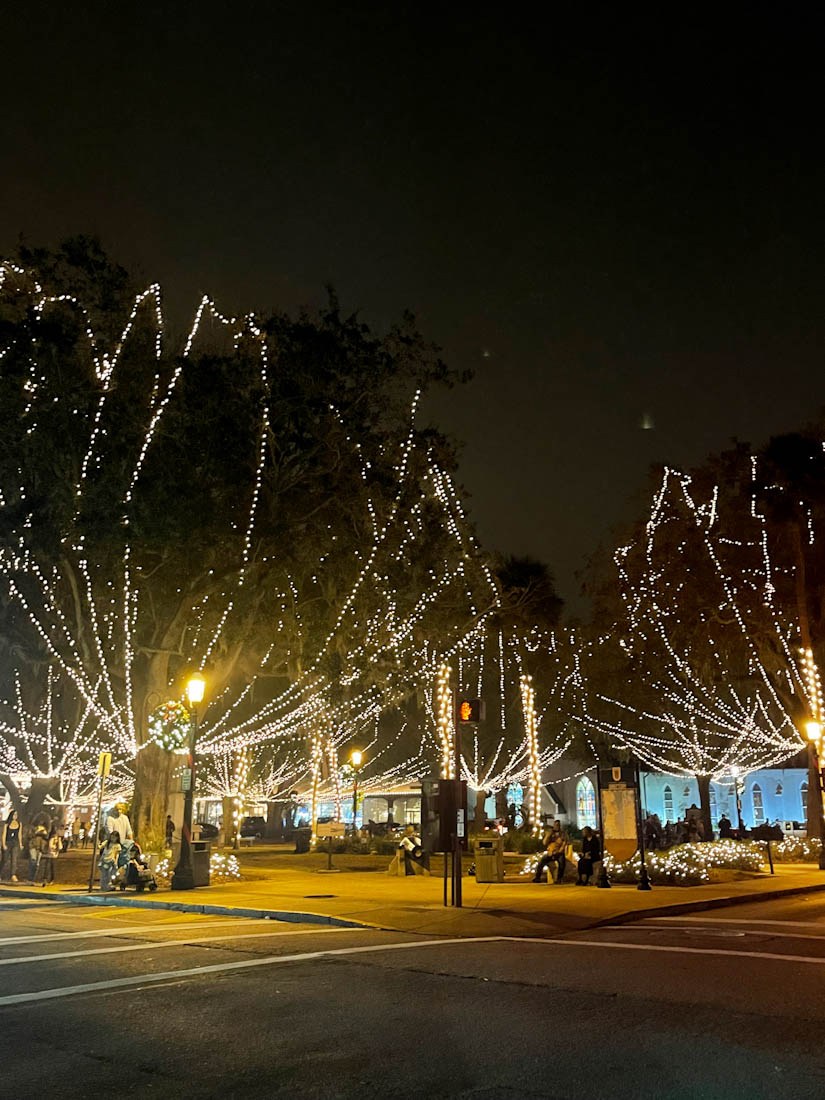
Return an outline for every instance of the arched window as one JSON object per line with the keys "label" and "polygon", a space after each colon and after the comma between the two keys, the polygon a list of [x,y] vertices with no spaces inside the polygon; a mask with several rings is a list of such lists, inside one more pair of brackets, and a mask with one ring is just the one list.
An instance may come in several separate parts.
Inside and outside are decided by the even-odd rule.
{"label": "arched window", "polygon": [[718,815],[718,811],[716,791],[712,782],[709,786],[709,801],[710,805],[711,821],[715,824]]}
{"label": "arched window", "polygon": [[752,797],[754,825],[759,825],[764,823],[765,819],[763,801],[761,788],[758,784],[754,784],[752,791]]}
{"label": "arched window", "polygon": [[594,787],[589,778],[583,777],[579,780],[576,790],[577,822],[579,829],[588,826],[596,828],[596,800]]}
{"label": "arched window", "polygon": [[673,807],[673,793],[671,788],[669,785],[664,788],[663,794],[664,804],[664,818],[666,822],[671,822],[675,821]]}
{"label": "arched window", "polygon": [[800,791],[801,805],[801,814],[800,821],[807,821],[808,791],[808,783],[806,779],[801,785]]}

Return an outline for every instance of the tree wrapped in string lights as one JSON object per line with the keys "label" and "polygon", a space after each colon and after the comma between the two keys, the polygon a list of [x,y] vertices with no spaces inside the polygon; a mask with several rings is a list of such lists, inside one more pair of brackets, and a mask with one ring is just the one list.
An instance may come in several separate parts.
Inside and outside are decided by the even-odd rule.
{"label": "tree wrapped in string lights", "polygon": [[137,757],[133,819],[142,836],[161,830],[171,765],[170,752],[149,735],[149,717],[158,707],[181,697],[181,680],[192,667],[206,670],[209,686],[198,753],[236,753],[246,746],[299,737],[311,748],[318,726],[333,731],[336,744],[428,675],[427,642],[447,648],[486,613],[493,599],[448,468],[452,453],[437,433],[417,430],[407,400],[452,375],[407,318],[380,339],[355,318],[343,317],[334,298],[318,317],[228,317],[204,297],[186,338],[177,346],[165,339],[159,286],[136,292],[127,275],[87,241],[73,241],[54,253],[30,252],[0,268],[0,392],[4,431],[0,435],[0,608],[6,637],[16,637],[22,681],[33,685],[45,665],[71,686],[105,744]]}
{"label": "tree wrapped in string lights", "polygon": [[635,539],[615,552],[623,610],[611,630],[582,648],[579,669],[582,725],[653,769],[697,778],[707,836],[711,832],[709,781],[782,762],[800,750],[796,716],[808,706],[806,686],[797,659],[798,625],[776,601],[777,571],[771,559],[762,520],[754,508],[747,523],[737,513],[735,525],[723,512],[717,485],[699,500],[689,476],[666,468],[648,520]]}

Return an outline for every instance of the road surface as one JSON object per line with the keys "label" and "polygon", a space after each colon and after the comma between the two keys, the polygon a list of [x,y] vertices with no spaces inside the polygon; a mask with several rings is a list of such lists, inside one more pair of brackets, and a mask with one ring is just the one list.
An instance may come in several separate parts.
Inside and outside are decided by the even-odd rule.
{"label": "road surface", "polygon": [[825,897],[812,895],[679,917],[654,919],[545,939],[443,941],[390,932],[175,914],[165,911],[84,908],[0,897],[0,1093],[15,1098],[140,1095],[170,1097],[399,1097],[554,1098],[648,1097],[665,1100],[821,1099],[825,1092]]}

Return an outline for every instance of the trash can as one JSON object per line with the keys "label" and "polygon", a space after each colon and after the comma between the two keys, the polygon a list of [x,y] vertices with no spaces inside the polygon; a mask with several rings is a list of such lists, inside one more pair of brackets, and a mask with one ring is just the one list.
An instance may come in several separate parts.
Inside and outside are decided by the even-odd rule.
{"label": "trash can", "polygon": [[198,887],[210,885],[210,870],[211,844],[207,841],[193,841],[192,846],[192,852],[193,886]]}
{"label": "trash can", "polygon": [[309,852],[310,848],[312,832],[311,828],[306,827],[302,827],[294,830],[295,848],[295,854],[304,854]]}
{"label": "trash can", "polygon": [[496,832],[490,832],[477,839],[475,843],[475,877],[477,882],[491,883],[495,882],[504,883],[503,843],[503,837]]}

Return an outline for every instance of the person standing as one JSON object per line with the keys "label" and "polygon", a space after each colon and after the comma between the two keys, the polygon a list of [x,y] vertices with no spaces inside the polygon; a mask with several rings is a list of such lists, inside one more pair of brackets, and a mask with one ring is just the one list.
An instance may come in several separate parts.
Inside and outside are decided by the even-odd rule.
{"label": "person standing", "polygon": [[48,836],[46,849],[41,860],[43,871],[41,885],[45,886],[54,882],[55,876],[55,862],[63,848],[62,840],[58,826],[54,823]]}
{"label": "person standing", "polygon": [[132,828],[123,804],[117,804],[106,818],[105,829],[107,837],[113,832],[117,832],[121,843],[128,847],[130,842],[134,839]]}
{"label": "person standing", "polygon": [[172,847],[175,830],[175,825],[171,817],[168,813],[167,815],[165,826],[165,840],[166,848],[168,849]]}
{"label": "person standing", "polygon": [[48,832],[43,824],[39,823],[35,828],[29,839],[29,881],[33,884],[35,884],[40,863],[45,852],[48,846]]}
{"label": "person standing", "polygon": [[0,835],[0,851],[2,855],[0,862],[0,873],[8,868],[10,881],[14,883],[18,883],[17,870],[17,863],[21,846],[21,826],[17,811],[13,809],[9,814],[2,828],[2,835]]}
{"label": "person standing", "polygon": [[100,888],[103,893],[115,889],[112,885],[112,879],[116,871],[121,850],[120,837],[117,831],[112,830],[105,844],[101,847],[98,862],[100,870]]}

